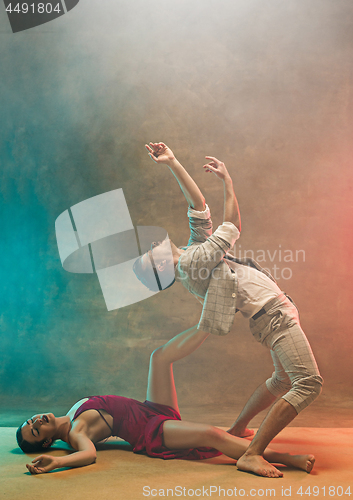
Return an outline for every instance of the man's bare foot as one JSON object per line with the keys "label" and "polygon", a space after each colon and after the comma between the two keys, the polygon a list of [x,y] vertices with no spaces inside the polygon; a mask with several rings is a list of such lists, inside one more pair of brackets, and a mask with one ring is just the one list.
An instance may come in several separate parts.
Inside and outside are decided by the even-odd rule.
{"label": "man's bare foot", "polygon": [[237,462],[237,468],[242,471],[251,472],[260,476],[268,477],[272,478],[283,477],[283,473],[281,472],[272,465],[265,460],[261,455],[248,455],[244,454]]}
{"label": "man's bare foot", "polygon": [[290,461],[289,466],[292,466],[305,471],[309,474],[313,468],[315,462],[315,458],[314,455],[310,454],[308,455],[294,455],[290,457]]}
{"label": "man's bare foot", "polygon": [[246,438],[254,436],[255,432],[253,430],[246,428],[242,428],[242,429],[235,427],[233,427],[226,431],[230,434],[241,438]]}

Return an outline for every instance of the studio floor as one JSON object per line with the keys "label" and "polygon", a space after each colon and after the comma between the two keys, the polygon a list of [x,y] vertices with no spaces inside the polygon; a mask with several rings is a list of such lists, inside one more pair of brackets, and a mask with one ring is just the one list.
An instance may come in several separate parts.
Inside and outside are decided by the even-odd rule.
{"label": "studio floor", "polygon": [[[24,465],[34,457],[22,453],[16,446],[14,434],[17,427],[0,427],[1,446],[0,459],[0,497],[9,500],[37,500],[50,498],[56,500],[96,498],[102,500],[120,499],[124,500],[150,498],[237,498],[241,497],[258,498],[348,498],[353,492],[353,424],[350,409],[336,408],[335,412],[317,406],[301,415],[297,421],[300,426],[291,426],[283,430],[270,445],[276,450],[293,453],[313,453],[317,459],[312,474],[283,467],[284,477],[279,479],[268,479],[238,471],[234,461],[224,456],[202,461],[170,460],[166,461],[132,453],[129,445],[114,438],[98,448],[98,456],[95,464],[84,468],[58,471],[38,476],[31,476]],[[225,417],[204,407],[202,420],[213,421]],[[191,409],[184,409],[183,419],[200,420],[200,412],[197,419]],[[57,448],[49,453],[60,455],[69,451]],[[302,425],[306,420],[307,426]]]}

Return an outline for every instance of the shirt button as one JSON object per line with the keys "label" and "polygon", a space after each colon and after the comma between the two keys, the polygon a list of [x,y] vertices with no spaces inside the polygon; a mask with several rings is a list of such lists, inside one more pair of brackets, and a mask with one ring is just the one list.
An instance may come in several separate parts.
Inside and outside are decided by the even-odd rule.
{"label": "shirt button", "polygon": [[232,293],[232,298],[235,298],[236,297],[236,293]]}

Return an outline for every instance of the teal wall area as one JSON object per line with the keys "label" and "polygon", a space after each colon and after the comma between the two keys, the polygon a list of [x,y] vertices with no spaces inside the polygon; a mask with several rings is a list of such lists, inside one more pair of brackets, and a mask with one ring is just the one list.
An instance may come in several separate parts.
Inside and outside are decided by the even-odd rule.
{"label": "teal wall area", "polygon": [[[0,373],[1,405],[30,407],[57,402],[71,404],[85,395],[111,393],[144,399],[149,354],[163,342],[197,322],[202,308],[179,284],[147,300],[108,313],[96,275],[72,274],[63,270],[56,245],[54,222],[61,212],[83,200],[122,187],[134,225],[155,225],[165,228],[178,246],[188,239],[185,201],[167,169],[152,163],[143,148],[146,141],[166,141],[199,184],[212,211],[215,226],[222,222],[223,196],[221,185],[201,171],[205,154],[223,159],[232,175],[243,218],[243,230],[239,250],[266,254],[265,267],[278,266],[280,286],[294,297],[301,310],[302,321],[327,384],[322,398],[343,406],[351,400],[351,364],[352,342],[350,315],[352,299],[352,188],[353,184],[352,143],[353,13],[350,0],[276,1],[246,0],[220,1],[83,1],[56,21],[13,35],[1,5],[0,155],[1,203]],[[181,405],[232,404],[234,392],[244,398],[272,372],[269,354],[251,338],[246,321],[238,316],[228,337],[208,339],[201,349],[174,367]],[[284,262],[279,250],[302,251],[297,262]]]}

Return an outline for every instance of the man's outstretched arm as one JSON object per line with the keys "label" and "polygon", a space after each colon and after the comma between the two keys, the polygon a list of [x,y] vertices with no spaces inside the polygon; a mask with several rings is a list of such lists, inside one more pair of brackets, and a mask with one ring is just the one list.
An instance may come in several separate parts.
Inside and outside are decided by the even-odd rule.
{"label": "man's outstretched arm", "polygon": [[205,200],[199,188],[195,182],[175,157],[172,151],[163,143],[150,143],[148,146],[146,143],[146,148],[152,160],[158,163],[167,165],[176,179],[190,207],[198,211],[203,211],[205,208]]}
{"label": "man's outstretched arm", "polygon": [[212,172],[219,178],[223,181],[224,189],[224,222],[232,222],[241,232],[241,221],[239,208],[237,200],[234,192],[232,180],[223,162],[214,157],[206,156],[206,159],[210,160],[208,164],[204,165],[204,169],[208,172]]}

